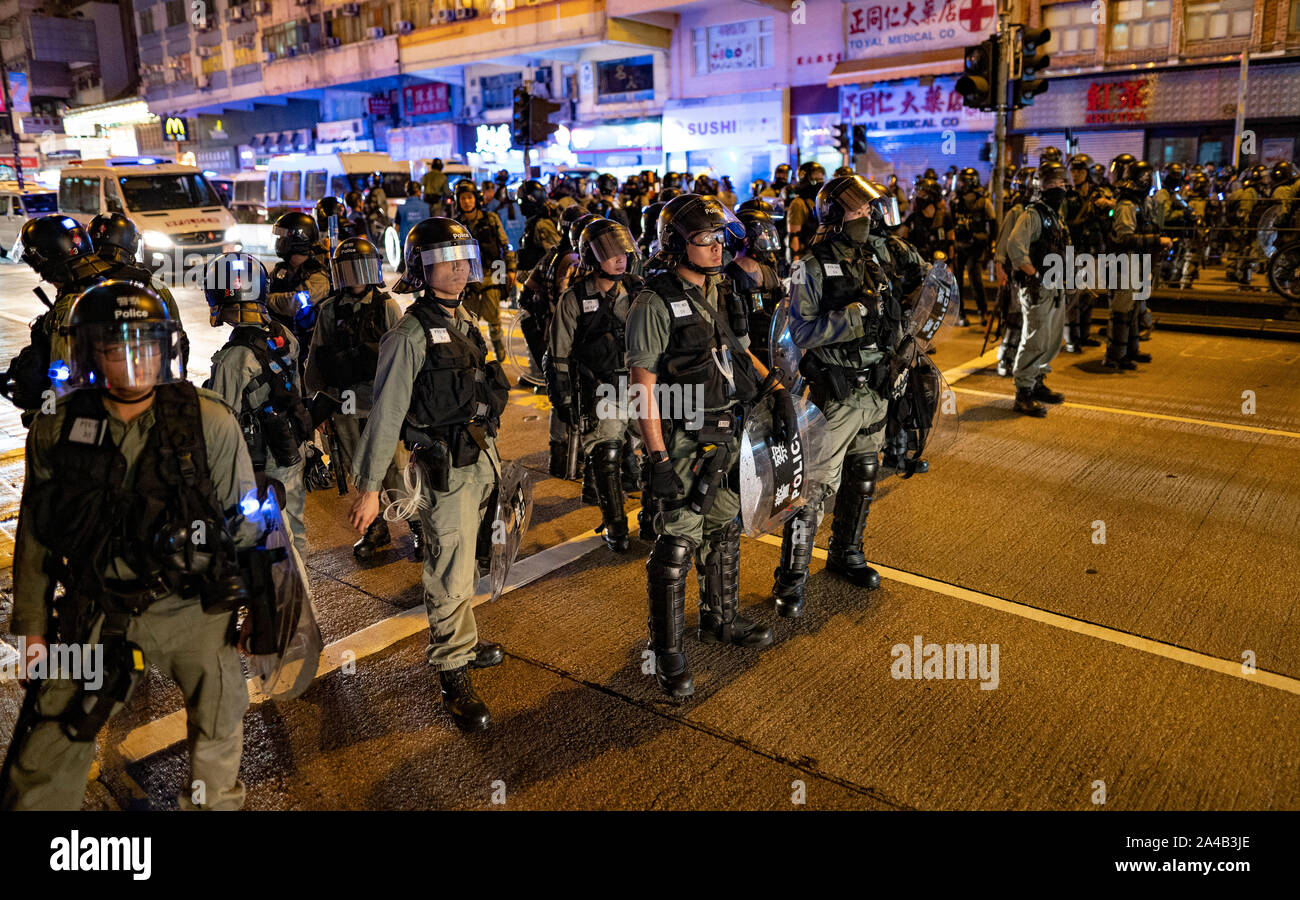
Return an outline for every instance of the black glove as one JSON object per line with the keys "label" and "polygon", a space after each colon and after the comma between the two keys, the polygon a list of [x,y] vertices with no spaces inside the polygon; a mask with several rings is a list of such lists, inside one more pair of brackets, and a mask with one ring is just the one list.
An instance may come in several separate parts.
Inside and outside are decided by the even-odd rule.
{"label": "black glove", "polygon": [[773,427],[775,436],[783,443],[788,443],[798,435],[798,416],[794,402],[794,398],[786,388],[778,387],[773,392]]}
{"label": "black glove", "polygon": [[671,460],[664,451],[653,451],[650,455],[650,460],[646,467],[646,483],[652,495],[662,498],[672,498],[684,492],[684,485],[676,473]]}

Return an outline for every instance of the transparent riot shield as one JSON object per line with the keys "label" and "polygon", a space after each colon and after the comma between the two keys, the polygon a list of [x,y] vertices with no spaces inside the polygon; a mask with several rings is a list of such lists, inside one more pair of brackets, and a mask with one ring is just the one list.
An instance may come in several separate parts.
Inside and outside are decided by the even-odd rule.
{"label": "transparent riot shield", "polygon": [[757,404],[747,419],[741,441],[739,465],[742,528],[751,537],[774,532],[803,504],[821,500],[825,483],[825,419],[819,408],[809,401],[792,396],[797,423],[796,434],[778,437],[773,395],[769,395]]}
{"label": "transparent riot shield", "polygon": [[503,467],[497,491],[497,501],[491,526],[491,543],[489,569],[490,602],[495,602],[504,590],[509,571],[515,560],[523,538],[530,524],[533,502],[533,486],[531,473],[516,460]]}
{"label": "transparent riot shield", "polygon": [[[256,642],[270,652],[247,654],[250,670],[260,679],[262,692],[274,699],[290,700],[300,696],[315,679],[324,641],[315,614],[310,585],[303,562],[296,552],[275,491],[268,490],[259,512],[267,530],[261,554],[261,565],[254,565],[250,588],[254,594],[265,587],[264,580],[269,578],[272,602],[268,616],[252,614],[246,620],[246,628],[270,627],[270,632],[257,637]],[[247,633],[243,642],[246,649],[253,645]]]}
{"label": "transparent riot shield", "polygon": [[1264,211],[1260,218],[1257,236],[1257,242],[1267,260],[1271,258],[1278,248],[1278,240],[1279,234],[1278,221],[1283,218],[1284,208],[1280,205],[1274,205]]}
{"label": "transparent riot shield", "polygon": [[803,393],[804,381],[799,369],[802,352],[794,342],[789,331],[789,302],[788,298],[780,303],[773,314],[769,335],[769,358],[767,362],[770,369],[779,373],[780,382],[793,394],[797,396]]}
{"label": "transparent riot shield", "polygon": [[949,452],[955,444],[959,431],[959,413],[956,396],[928,355],[917,346],[914,340],[907,340],[892,367],[894,378],[889,390],[885,445],[885,457],[896,464],[896,468],[884,468],[883,473],[896,472],[905,479],[915,473],[924,455],[934,455]]}
{"label": "transparent riot shield", "polygon": [[955,302],[958,297],[958,288],[954,277],[946,262],[936,262],[930,268],[922,284],[915,294],[909,310],[906,328],[908,334],[927,342],[932,340],[945,320],[955,322],[959,305]]}

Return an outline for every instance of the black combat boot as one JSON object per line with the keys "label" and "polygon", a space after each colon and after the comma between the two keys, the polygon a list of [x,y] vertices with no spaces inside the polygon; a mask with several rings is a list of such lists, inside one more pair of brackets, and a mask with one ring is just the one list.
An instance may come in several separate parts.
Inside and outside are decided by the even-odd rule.
{"label": "black combat boot", "polygon": [[1065,398],[1064,394],[1052,390],[1045,385],[1045,375],[1039,375],[1031,392],[1033,399],[1047,403],[1058,404],[1064,402]]}
{"label": "black combat boot", "polygon": [[1141,325],[1141,313],[1136,313],[1130,323],[1125,358],[1134,363],[1150,363],[1152,359],[1151,354],[1140,351],[1140,341],[1148,338],[1140,338],[1139,333]]}
{"label": "black combat boot", "polygon": [[457,727],[466,732],[485,730],[491,725],[490,714],[484,702],[475,692],[471,683],[467,665],[454,669],[439,671],[443,706],[452,717]]}
{"label": "black combat boot", "polygon": [[843,577],[856,586],[873,589],[880,585],[880,575],[867,564],[862,548],[863,531],[874,492],[878,463],[876,453],[847,456],[844,461],[842,480],[836,499],[827,563],[827,569]]}
{"label": "black combat boot", "polygon": [[626,552],[630,546],[628,522],[624,508],[624,499],[622,489],[621,454],[621,441],[605,441],[596,445],[589,455],[590,464],[603,524],[603,538],[608,547],[615,552]]}
{"label": "black combat boot", "polygon": [[710,541],[704,564],[697,571],[700,592],[698,637],[704,643],[727,643],[750,648],[762,648],[771,644],[772,636],[769,628],[751,621],[738,614],[740,542],[740,524],[734,520]]}
{"label": "black combat boot", "polygon": [[694,694],[694,684],[684,651],[684,610],[686,577],[691,566],[692,544],[685,539],[661,534],[656,540],[647,564],[650,644],[655,657],[654,665],[656,680],[663,691],[676,699],[683,699]]}
{"label": "black combat boot", "polygon": [[582,483],[581,500],[584,505],[599,506],[599,496],[591,459],[587,457],[583,462],[582,471]]}
{"label": "black combat boot", "polygon": [[802,615],[804,602],[804,591],[813,551],[819,504],[810,503],[802,507],[785,523],[781,548],[780,566],[774,571],[774,584],[772,593],[778,615],[789,618],[796,618]]}
{"label": "black combat boot", "polygon": [[1110,316],[1107,334],[1108,338],[1106,354],[1102,364],[1104,368],[1111,371],[1132,370],[1136,368],[1136,364],[1126,357],[1129,343],[1129,314],[1125,313],[1112,312]]}
{"label": "black combat boot", "polygon": [[1047,413],[1046,408],[1033,397],[1033,388],[1025,388],[1017,387],[1013,407],[1014,411],[1027,415],[1040,418],[1045,417]]}
{"label": "black combat boot", "polygon": [[408,526],[410,530],[412,538],[412,558],[414,561],[421,562],[425,559],[426,547],[422,524],[419,520],[415,518],[408,520]]}
{"label": "black combat boot", "polygon": [[565,442],[550,441],[550,455],[548,472],[552,477],[563,478],[567,477],[567,447]]}
{"label": "black combat boot", "polygon": [[372,559],[378,549],[391,543],[391,539],[386,520],[381,515],[376,518],[367,529],[363,537],[353,545],[353,553],[356,558],[362,561]]}
{"label": "black combat boot", "polygon": [[474,656],[468,664],[471,668],[479,669],[492,667],[500,664],[504,659],[504,654],[500,645],[492,642],[479,641],[474,648]]}

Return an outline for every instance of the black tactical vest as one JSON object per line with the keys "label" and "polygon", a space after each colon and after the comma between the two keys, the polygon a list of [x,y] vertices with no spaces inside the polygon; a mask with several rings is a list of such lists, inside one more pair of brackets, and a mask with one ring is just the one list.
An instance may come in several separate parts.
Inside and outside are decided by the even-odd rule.
{"label": "black tactical vest", "polygon": [[[885,320],[885,300],[887,294],[892,293],[890,284],[883,270],[873,257],[863,252],[861,248],[848,243],[854,256],[849,260],[840,261],[832,250],[841,241],[823,240],[810,247],[810,254],[821,266],[823,274],[820,307],[822,311],[840,311],[854,303],[862,303],[868,311],[864,323],[865,335],[825,346],[849,350],[862,350],[875,346],[885,350],[885,343],[879,340],[882,325]],[[852,265],[865,265],[865,280],[861,281],[855,276]],[[835,276],[836,268],[842,273]]]}
{"label": "black tactical vest", "polygon": [[307,440],[314,430],[299,387],[296,381],[297,366],[291,355],[287,328],[273,321],[268,331],[258,327],[242,326],[234,329],[226,346],[241,346],[251,351],[261,368],[261,373],[253,378],[244,388],[245,406],[240,416],[257,415],[264,411],[249,408],[246,398],[265,384],[270,390],[269,402],[275,414],[286,418],[294,428],[298,442]]}
{"label": "black tactical vest", "polygon": [[352,303],[353,297],[343,293],[336,295],[331,306],[333,314],[333,330],[329,343],[318,345],[314,352],[319,354],[318,368],[328,386],[341,390],[366,382],[373,382],[376,374],[379,344],[385,332],[387,293],[372,288],[369,297],[358,304]]}
{"label": "black tactical vest", "polygon": [[536,233],[541,220],[548,217],[544,215],[535,215],[527,221],[521,240],[517,260],[518,269],[522,272],[530,270],[540,262],[547,250],[539,241]]}
{"label": "black tactical vest", "polygon": [[[55,559],[55,576],[72,592],[89,593],[102,604],[103,571],[119,557],[135,572],[140,596],[124,602],[130,612],[139,612],[158,596],[157,589],[186,592],[231,571],[234,555],[226,515],[212,483],[196,389],[187,382],[157,386],[153,410],[154,421],[129,482],[126,461],[111,439],[108,416],[99,391],[80,390],[69,397],[59,439],[50,452],[51,478],[33,490],[29,507],[36,537]],[[196,542],[190,538],[196,520],[205,524],[207,540]]]}
{"label": "black tactical vest", "polygon": [[1034,200],[1029,207],[1039,215],[1041,225],[1039,238],[1029,246],[1029,257],[1036,270],[1042,271],[1046,266],[1046,257],[1050,254],[1056,255],[1063,261],[1066,246],[1068,242],[1068,233],[1059,213],[1041,200]]}
{"label": "black tactical vest", "polygon": [[470,231],[479,246],[481,259],[485,269],[489,268],[491,262],[505,258],[505,248],[502,244],[498,226],[499,220],[495,214],[482,210],[476,210],[476,213],[465,214],[460,220]]}
{"label": "black tactical vest", "polygon": [[[733,350],[711,317],[695,308],[673,272],[665,272],[647,280],[646,288],[657,296],[667,309],[670,327],[669,339],[659,366],[658,379],[659,383],[704,386],[704,409],[722,409],[737,403],[749,403],[757,395],[758,379],[748,353]],[[728,382],[715,360],[715,350],[719,356],[723,347],[729,347],[735,390],[732,394]],[[725,311],[715,311],[720,319],[725,319]]]}
{"label": "black tactical vest", "polygon": [[601,383],[612,383],[617,371],[626,369],[625,342],[625,323],[619,320],[613,310],[613,301],[594,291],[587,293],[588,278],[583,277],[573,287],[579,306],[579,315],[575,326],[570,359],[580,365],[579,372]]}
{"label": "black tactical vest", "polygon": [[771,319],[780,301],[779,292],[779,278],[772,266],[754,259],[759,268],[758,276],[752,276],[734,260],[725,268],[726,281],[733,297],[743,305],[745,316],[745,331],[738,330],[736,316],[730,316],[732,330],[738,334],[747,333],[751,341],[751,349],[761,358],[765,358],[770,336]]}
{"label": "black tactical vest", "polygon": [[508,400],[509,383],[499,361],[487,361],[487,347],[481,334],[473,327],[467,336],[457,328],[454,317],[444,313],[432,297],[420,296],[407,311],[418,320],[425,334],[426,352],[424,361],[414,380],[411,402],[406,417],[406,425],[426,435],[453,440],[464,427],[472,423],[482,424],[489,435],[495,435],[501,414]]}

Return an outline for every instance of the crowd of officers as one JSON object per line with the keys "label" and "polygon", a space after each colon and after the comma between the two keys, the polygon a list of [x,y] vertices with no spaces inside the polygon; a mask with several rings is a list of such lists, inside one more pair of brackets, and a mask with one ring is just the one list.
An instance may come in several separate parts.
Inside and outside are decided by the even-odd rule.
{"label": "crowd of officers", "polygon": [[[888,395],[909,312],[933,261],[951,260],[985,323],[984,263],[993,254],[1005,313],[1000,371],[1015,375],[1017,410],[1033,415],[1062,398],[1042,380],[1063,340],[1072,353],[1089,344],[1092,296],[1042,285],[1046,254],[1109,248],[1166,254],[1183,280],[1205,256],[1192,232],[1213,217],[1209,176],[1167,167],[1158,190],[1152,165],[1120,156],[1106,172],[1081,155],[1064,162],[1047,150],[1038,167],[1013,173],[1001,224],[973,169],[919,179],[912,192],[840,169],[829,181],[818,163],[780,167],[740,204],[728,179],[647,172],[620,185],[613,176],[524,182],[515,194],[430,176],[409,185],[398,223],[404,241],[400,280],[386,291],[382,259],[361,205],[325,198],[312,215],[288,212],[275,223],[277,264],[269,271],[248,253],[222,253],[204,271],[211,326],[230,329],[202,389],[187,383],[188,341],[170,292],[139,264],[136,226],[120,214],[101,215],[87,228],[62,215],[29,220],[22,233],[23,258],[57,293],[10,368],[6,390],[29,423],[26,479],[16,542],[11,632],[34,643],[108,641],[116,674],[97,690],[63,675],[34,682],[0,780],[0,808],[78,808],[94,757],[94,736],[150,662],[179,684],[185,697],[192,778],[206,789],[179,797],[182,807],[237,808],[244,802],[238,775],[247,694],[239,657],[249,554],[265,537],[255,512],[274,490],[299,562],[306,557],[305,491],[351,485],[355,556],[364,562],[392,540],[389,522],[406,520],[421,576],[430,631],[427,661],[438,672],[443,705],[462,730],[487,729],[492,718],[469,673],[502,662],[501,647],[479,639],[471,602],[490,555],[502,468],[496,440],[509,389],[500,307],[514,302],[527,315],[522,332],[551,399],[550,474],[571,477],[575,438],[585,500],[600,507],[602,539],[617,554],[632,549],[624,498],[640,493],[639,537],[652,543],[647,564],[648,630],[659,688],[679,700],[694,692],[684,633],[685,584],[692,565],[699,575],[699,640],[753,649],[771,644],[772,628],[738,613],[740,432],[757,404],[772,410],[774,434],[791,436],[798,427],[793,374],[769,365],[772,317],[783,310],[811,400],[826,418],[824,483],[785,523],[771,598],[779,617],[800,617],[815,534],[827,500],[834,496],[827,570],[867,591],[881,582],[862,551],[863,531],[881,470],[902,467],[908,438],[891,419]],[[1106,366],[1125,370],[1148,358],[1138,347],[1142,307],[1131,290],[1111,292]],[[702,398],[702,411],[658,407],[656,385]],[[1296,172],[1281,163],[1269,174],[1276,200],[1293,196]],[[1260,180],[1249,172],[1223,206],[1238,211]],[[633,410],[599,401],[636,388],[650,401]],[[515,202],[523,222],[518,242],[505,233]],[[391,293],[414,295],[405,311]]]}

